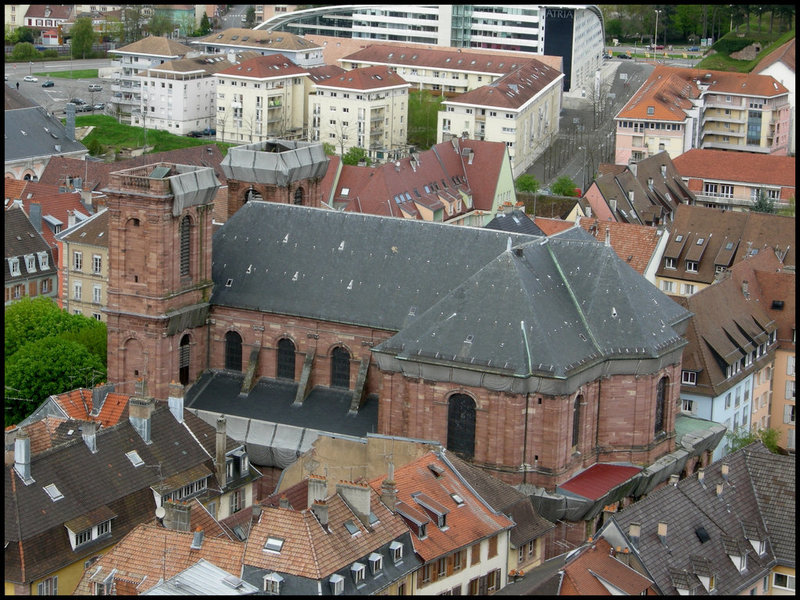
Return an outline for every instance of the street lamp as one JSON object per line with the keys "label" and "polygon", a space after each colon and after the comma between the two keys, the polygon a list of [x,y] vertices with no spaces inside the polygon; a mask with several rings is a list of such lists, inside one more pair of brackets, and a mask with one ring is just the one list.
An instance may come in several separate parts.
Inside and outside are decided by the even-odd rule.
{"label": "street lamp", "polygon": [[661,11],[660,9],[655,9],[656,16],[655,25],[655,29],[653,47],[654,56],[658,55],[657,54],[657,37],[658,21],[659,15]]}

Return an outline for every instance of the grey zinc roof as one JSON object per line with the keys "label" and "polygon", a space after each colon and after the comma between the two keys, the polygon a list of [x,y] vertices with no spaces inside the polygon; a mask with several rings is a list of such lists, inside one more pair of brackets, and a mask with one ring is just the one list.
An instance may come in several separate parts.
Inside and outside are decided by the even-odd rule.
{"label": "grey zinc roof", "polygon": [[255,201],[250,201],[237,211],[214,235],[212,275],[215,284],[211,304],[349,323],[393,331],[400,330],[412,310],[418,315],[503,251],[511,238],[514,243],[534,239],[530,236],[448,225]]}
{"label": "grey zinc roof", "polygon": [[321,143],[284,140],[267,140],[233,148],[228,153],[221,163],[221,167],[226,177],[246,181],[256,181],[262,183],[275,184],[284,187],[292,182],[312,178],[323,178],[327,169],[328,161]]}
{"label": "grey zinc roof", "polygon": [[85,145],[77,141],[68,139],[64,125],[57,119],[47,113],[43,108],[37,106],[32,108],[22,108],[5,112],[5,161],[8,162],[31,157],[48,156],[55,154],[86,153]]}

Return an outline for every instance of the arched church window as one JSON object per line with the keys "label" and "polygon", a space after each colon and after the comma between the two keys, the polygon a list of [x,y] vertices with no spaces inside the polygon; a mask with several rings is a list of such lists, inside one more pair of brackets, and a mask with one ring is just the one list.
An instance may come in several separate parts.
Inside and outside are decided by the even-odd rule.
{"label": "arched church window", "polygon": [[179,349],[179,380],[182,385],[187,385],[189,381],[190,351],[190,338],[188,333],[181,338]]}
{"label": "arched church window", "polygon": [[294,380],[295,378],[295,364],[296,354],[294,342],[287,338],[282,338],[278,343],[277,370],[277,377]]}
{"label": "arched church window", "polygon": [[573,407],[573,419],[572,442],[573,450],[576,450],[579,442],[580,428],[580,406],[583,400],[583,395],[578,395],[575,399]]}
{"label": "arched church window", "polygon": [[664,431],[665,421],[665,402],[668,379],[667,377],[662,377],[657,384],[656,397],[654,432],[656,435]]}
{"label": "arched church window", "polygon": [[304,203],[304,193],[302,188],[298,187],[294,194],[294,204],[297,205],[303,205]]}
{"label": "arched church window", "polygon": [[226,332],[225,341],[225,368],[230,370],[241,371],[242,369],[242,338],[237,332],[233,331]]}
{"label": "arched church window", "polygon": [[350,378],[350,354],[346,348],[339,346],[334,348],[331,357],[331,386],[336,387],[349,388]]}
{"label": "arched church window", "polygon": [[455,394],[448,399],[447,448],[465,460],[470,460],[474,457],[475,445],[476,406],[474,400],[469,396],[464,394]]}
{"label": "arched church window", "polygon": [[186,276],[190,274],[190,260],[191,238],[191,221],[188,215],[183,217],[180,223],[180,276]]}

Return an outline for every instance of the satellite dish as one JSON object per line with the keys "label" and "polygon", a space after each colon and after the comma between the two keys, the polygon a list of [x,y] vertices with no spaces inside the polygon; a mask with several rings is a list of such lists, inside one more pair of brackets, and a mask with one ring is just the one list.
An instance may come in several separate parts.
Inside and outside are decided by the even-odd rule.
{"label": "satellite dish", "polygon": [[164,507],[160,506],[156,508],[155,515],[158,519],[163,519],[166,515],[166,511]]}

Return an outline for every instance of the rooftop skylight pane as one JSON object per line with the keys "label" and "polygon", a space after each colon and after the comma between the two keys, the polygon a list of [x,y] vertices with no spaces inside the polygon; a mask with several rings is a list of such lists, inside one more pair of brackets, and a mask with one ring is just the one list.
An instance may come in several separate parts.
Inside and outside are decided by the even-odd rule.
{"label": "rooftop skylight pane", "polygon": [[143,459],[139,456],[137,450],[132,450],[134,451],[126,452],[126,457],[130,460],[134,467],[142,466],[144,463]]}
{"label": "rooftop skylight pane", "polygon": [[49,484],[43,488],[50,497],[52,501],[56,501],[61,499],[64,497],[58,489],[55,484]]}

